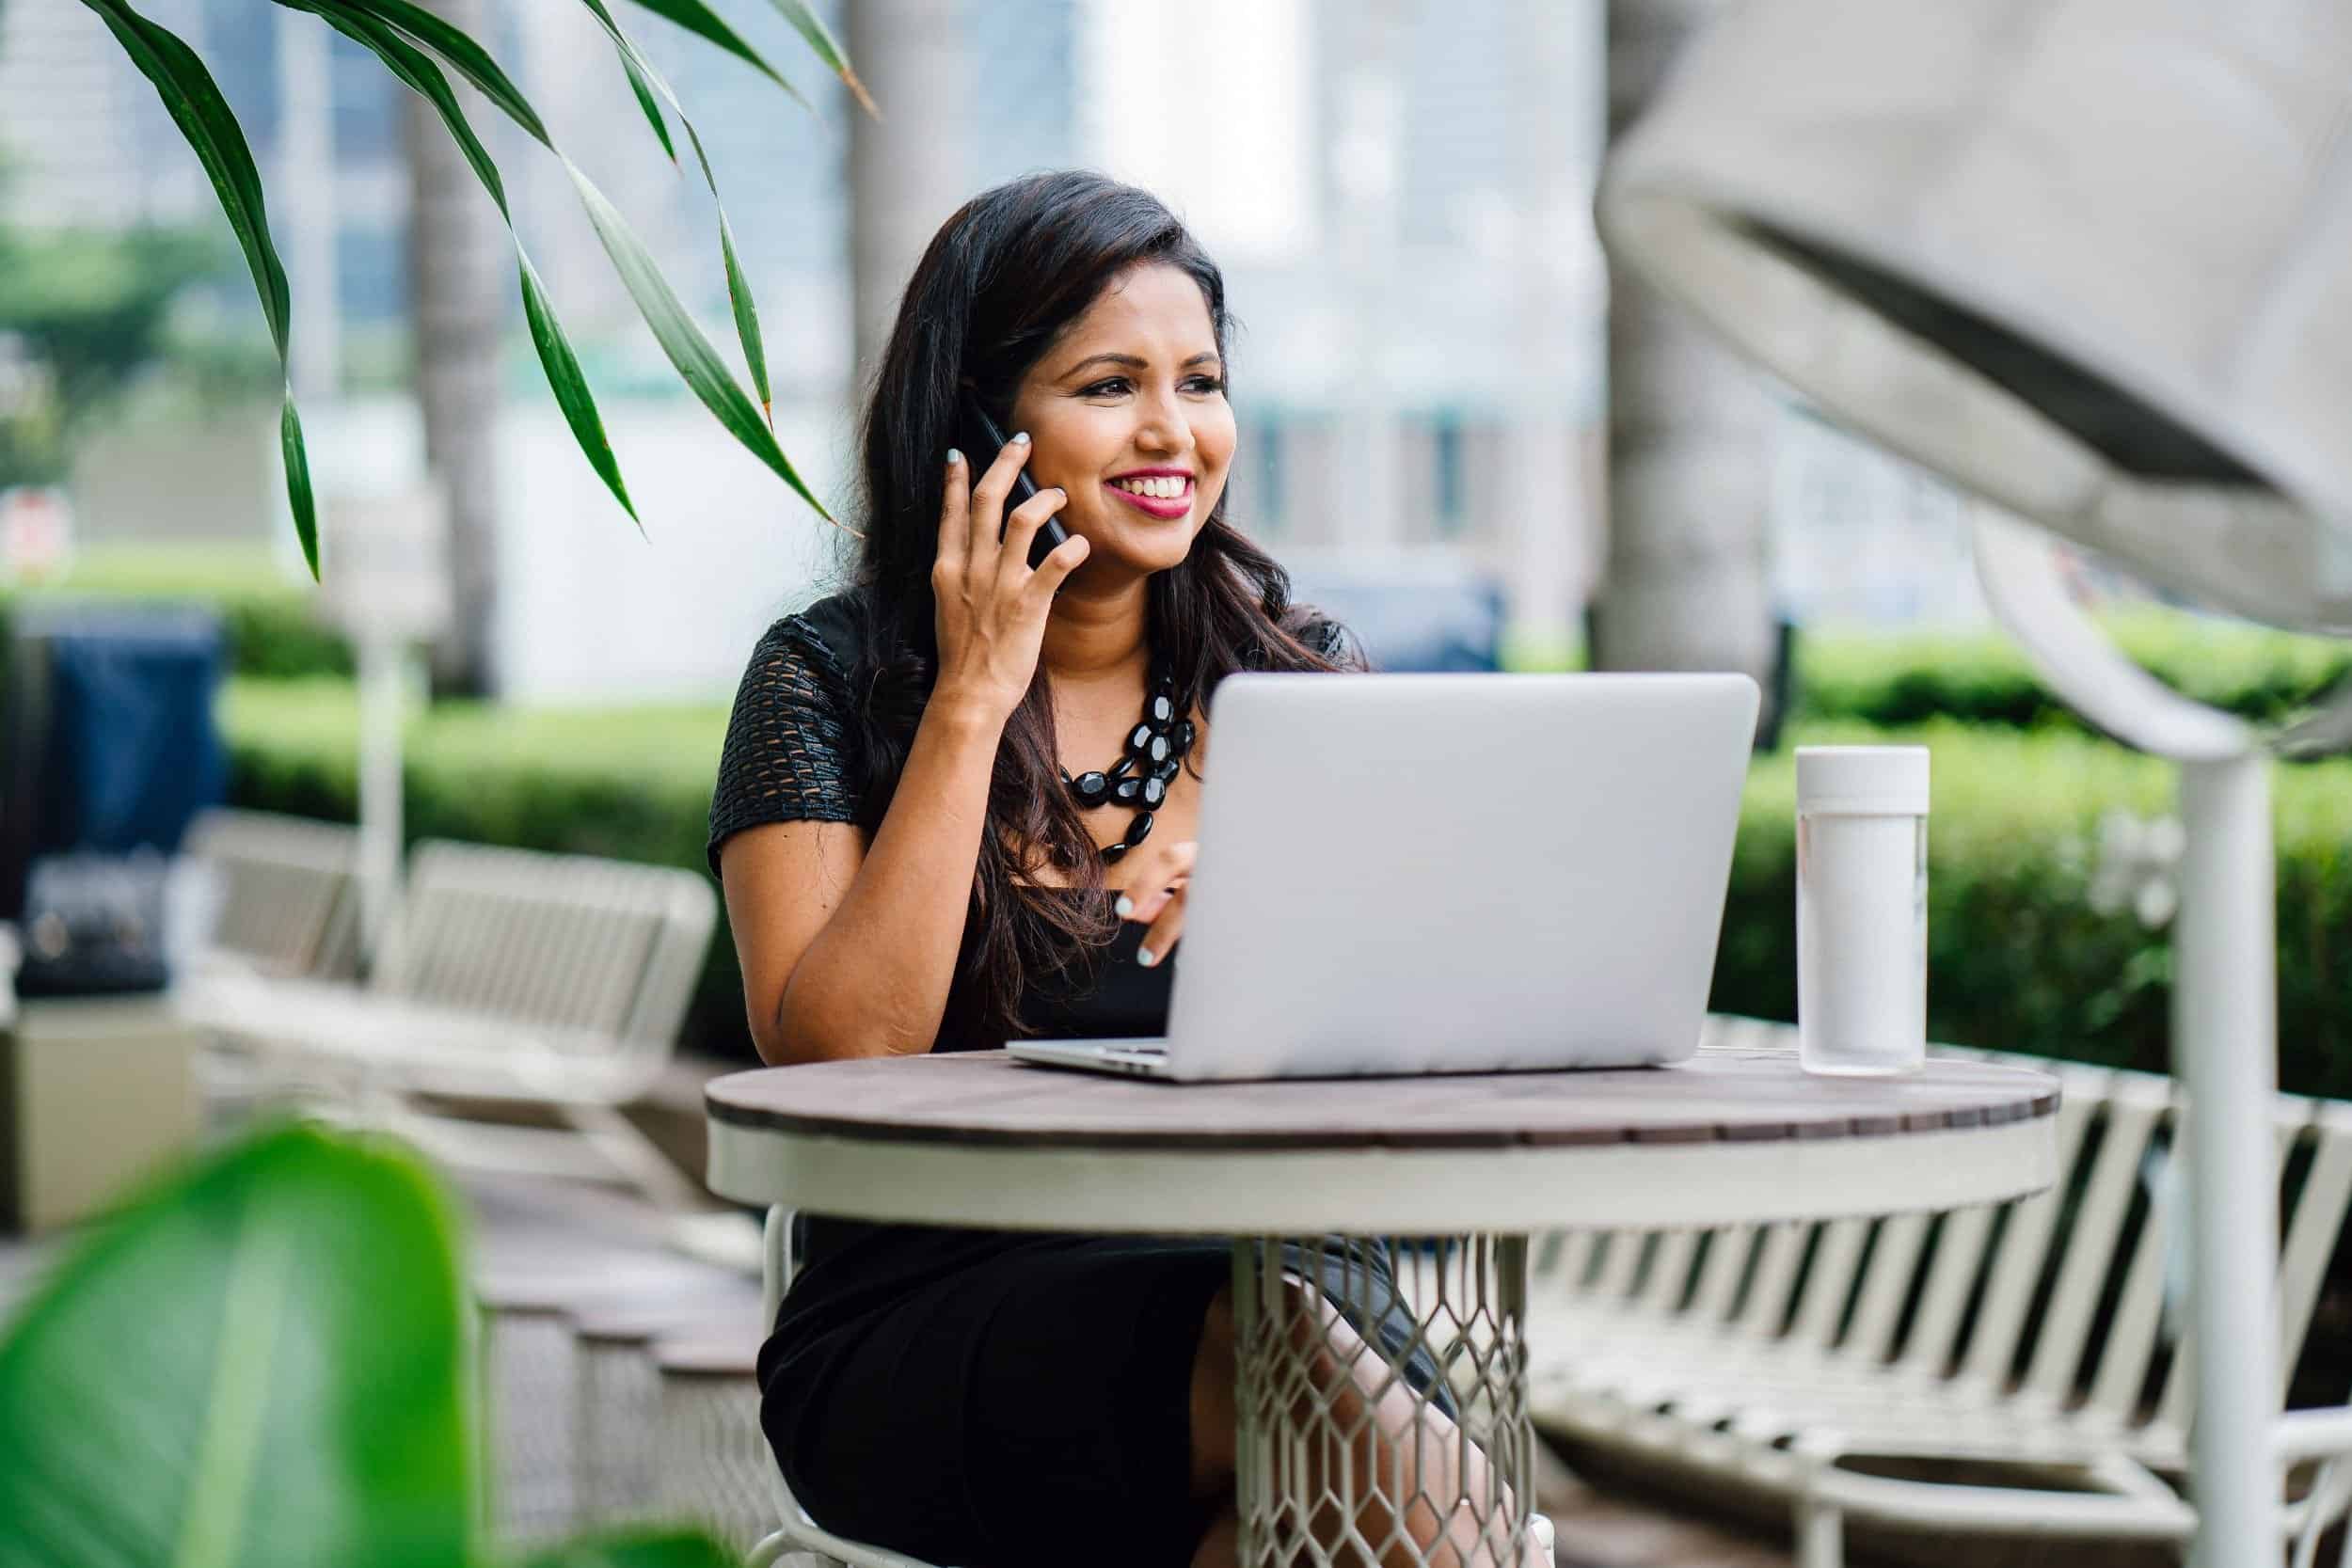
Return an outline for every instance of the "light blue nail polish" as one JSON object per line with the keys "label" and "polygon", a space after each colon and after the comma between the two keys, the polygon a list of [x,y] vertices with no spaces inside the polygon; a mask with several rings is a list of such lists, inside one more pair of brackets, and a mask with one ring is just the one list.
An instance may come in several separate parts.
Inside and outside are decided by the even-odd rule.
{"label": "light blue nail polish", "polygon": [[1137,961],[1140,966],[1146,968],[1153,967],[1157,960],[1156,957],[1150,948],[1138,948],[1137,955]]}
{"label": "light blue nail polish", "polygon": [[1135,908],[1132,898],[1122,894],[1117,899],[1115,905],[1115,914],[1122,920],[1131,915]]}
{"label": "light blue nail polish", "polygon": [[957,449],[949,448],[946,454],[946,462],[951,467],[960,465],[963,460],[961,452]]}
{"label": "light blue nail polish", "polygon": [[1009,439],[1009,444],[1022,445],[1029,443],[1030,439],[1029,434],[1025,431],[1015,433]]}

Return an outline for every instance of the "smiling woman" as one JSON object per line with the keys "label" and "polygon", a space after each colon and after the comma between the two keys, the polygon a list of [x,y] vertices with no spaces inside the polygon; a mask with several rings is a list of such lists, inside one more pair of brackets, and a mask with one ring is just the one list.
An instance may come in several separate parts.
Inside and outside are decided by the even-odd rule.
{"label": "smiling woman", "polygon": [[[1233,671],[1360,668],[1343,630],[1290,602],[1285,574],[1227,520],[1226,482],[1235,451],[1222,277],[1181,224],[1151,195],[1088,173],[1040,175],[986,193],[948,219],[911,279],[864,424],[865,541],[851,587],[770,629],[739,692],[712,810],[711,852],[725,886],[754,1035],[768,1060],[786,1063],[993,1047],[1012,1037],[1164,1034],[1216,683]],[[764,1428],[800,1502],[826,1528],[965,1568],[1122,1562],[1210,1568],[1237,1561],[1231,1244],[1223,1240],[996,1233],[806,1219],[798,1273],[761,1358]],[[1320,1457],[1332,1494],[1365,1498],[1352,1517],[1318,1517],[1328,1535],[1454,1542],[1459,1563],[1502,1568],[1509,1554],[1429,1499],[1486,1495],[1486,1459],[1461,1435],[1427,1353],[1416,1352],[1384,1247],[1331,1238],[1284,1259],[1292,1320],[1327,1398],[1366,1413],[1358,1451]],[[1014,433],[999,451],[950,451],[967,400]],[[1349,1270],[1371,1310],[1326,1305]],[[1029,563],[1049,517],[1069,536]],[[1015,499],[1024,468],[1039,489]]]}

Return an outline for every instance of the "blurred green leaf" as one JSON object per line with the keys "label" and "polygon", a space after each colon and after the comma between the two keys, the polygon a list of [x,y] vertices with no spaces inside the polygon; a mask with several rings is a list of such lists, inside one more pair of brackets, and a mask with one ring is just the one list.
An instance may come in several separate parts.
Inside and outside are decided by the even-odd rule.
{"label": "blurred green leaf", "polygon": [[[260,176],[238,123],[204,64],[176,35],[140,15],[123,0],[84,0],[107,24],[139,71],[153,83],[165,106],[203,166],[248,262],[284,374],[288,353],[290,301],[286,277],[269,233]],[[281,427],[289,501],[305,558],[314,578],[318,573],[317,514],[290,379],[285,384]]]}
{"label": "blurred green leaf", "polygon": [[429,1175],[405,1154],[291,1128],[240,1146],[137,1202],[71,1255],[24,1309],[0,1351],[0,1568],[447,1568],[470,1558],[474,1449],[460,1390],[468,1387],[453,1215]]}
{"label": "blurred green leaf", "polygon": [[878,116],[879,111],[864,85],[858,78],[848,58],[820,20],[803,0],[771,0],[777,10],[783,14],[820,60],[839,77],[866,112]]}

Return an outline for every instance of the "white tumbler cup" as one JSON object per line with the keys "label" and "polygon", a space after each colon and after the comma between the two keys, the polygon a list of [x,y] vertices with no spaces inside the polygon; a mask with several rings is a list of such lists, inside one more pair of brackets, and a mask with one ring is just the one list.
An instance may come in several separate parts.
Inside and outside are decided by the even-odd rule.
{"label": "white tumbler cup", "polygon": [[1925,1064],[1927,827],[1931,758],[1925,747],[1801,747],[1797,751],[1799,1011],[1801,1066],[1809,1072],[1839,1075],[1883,1075],[1916,1070]]}

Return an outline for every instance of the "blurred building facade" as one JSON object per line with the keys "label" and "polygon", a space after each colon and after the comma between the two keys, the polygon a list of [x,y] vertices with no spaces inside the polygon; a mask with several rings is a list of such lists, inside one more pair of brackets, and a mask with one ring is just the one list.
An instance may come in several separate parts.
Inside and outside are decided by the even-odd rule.
{"label": "blurred building facade", "polygon": [[[1089,165],[1151,186],[1186,216],[1226,267],[1239,320],[1232,375],[1246,441],[1234,479],[1234,516],[1289,559],[1404,572],[1485,570],[1505,584],[1513,623],[1539,642],[1567,639],[1603,554],[1600,441],[1606,278],[1588,214],[1603,132],[1600,0],[896,0],[929,16],[963,53],[969,83],[948,122],[926,129],[966,193],[1028,169]],[[501,436],[502,678],[517,696],[677,695],[724,688],[763,620],[821,581],[840,542],[711,426],[644,333],[556,164],[484,109],[476,118],[506,171],[524,235],[582,354],[653,541],[640,540],[573,451],[514,321]],[[151,0],[148,9],[207,58],[252,141],[296,296],[296,371],[324,497],[413,484],[421,448],[399,366],[407,301],[399,87],[354,43],[268,0]],[[856,377],[850,319],[851,108],[770,6],[721,0],[719,9],[806,93],[805,109],[737,61],[644,14],[622,11],[702,131],[757,300],[786,446],[823,494],[845,494]],[[0,3],[0,145],[8,220],[31,224],[219,223],[194,159],[97,18],[82,7]],[[494,0],[488,45],[523,86],[564,149],[625,212],[723,346],[731,339],[711,204],[697,177],[668,163],[635,111],[610,47],[580,7]],[[259,531],[251,516],[207,517],[199,505],[172,526]],[[274,464],[266,410],[259,410],[251,461]],[[842,0],[817,8],[846,35]]]}

